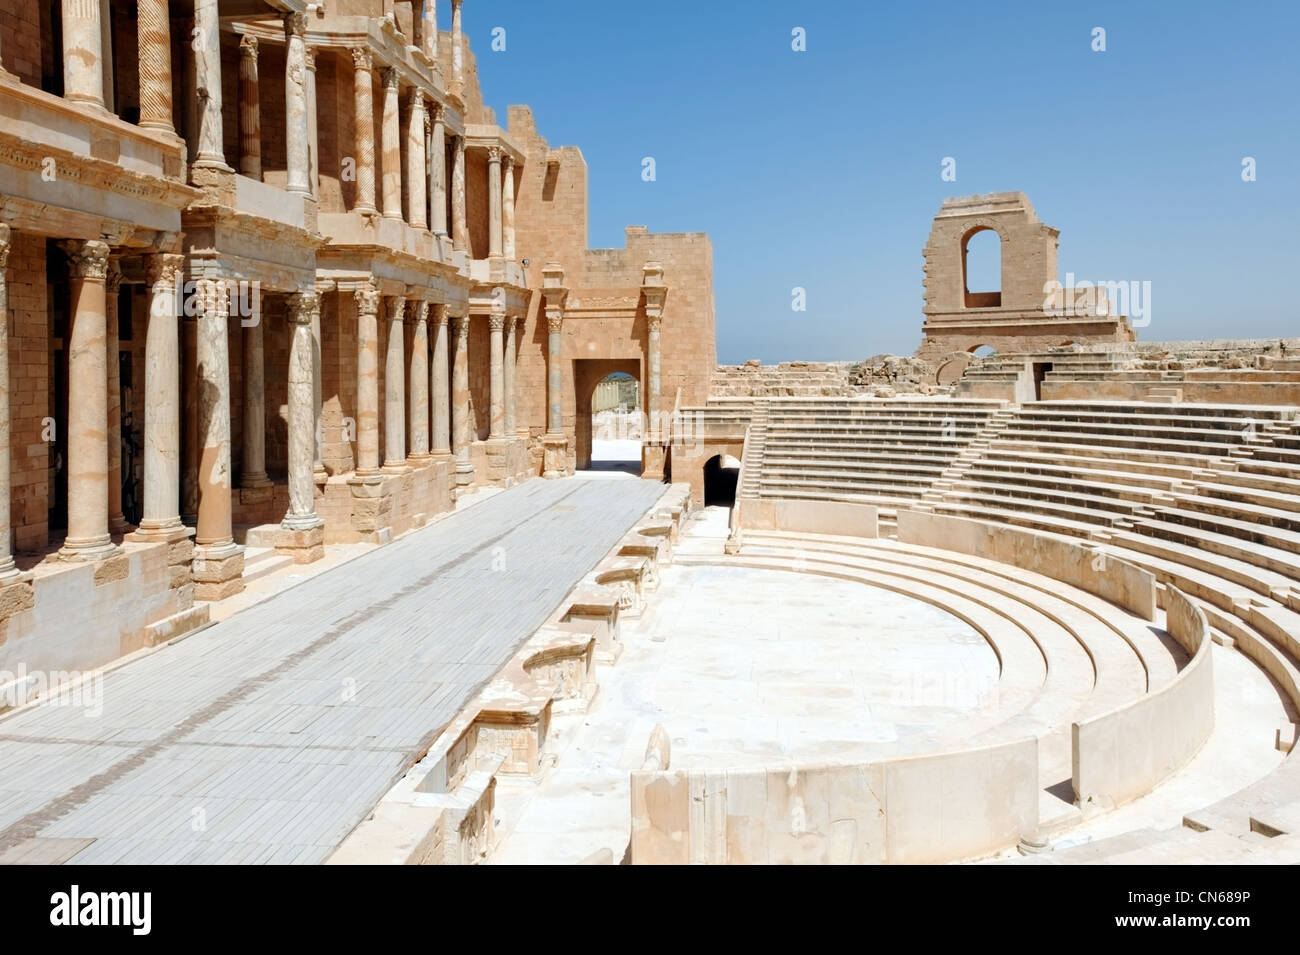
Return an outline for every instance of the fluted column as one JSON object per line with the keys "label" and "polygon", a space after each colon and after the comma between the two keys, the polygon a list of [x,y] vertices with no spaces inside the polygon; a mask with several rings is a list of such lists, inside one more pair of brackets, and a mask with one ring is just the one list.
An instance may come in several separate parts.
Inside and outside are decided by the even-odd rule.
{"label": "fluted column", "polygon": [[516,254],[515,239],[515,188],[513,168],[513,160],[507,154],[504,158],[503,175],[502,220],[503,236],[503,254],[506,259],[513,260]]}
{"label": "fluted column", "polygon": [[374,475],[379,471],[378,408],[378,316],[380,297],[378,290],[372,286],[358,289],[355,294],[358,315],[357,446],[356,474],[360,477]]}
{"label": "fluted column", "polygon": [[197,327],[198,401],[198,430],[201,451],[198,472],[198,521],[196,544],[208,551],[220,554],[234,549],[231,506],[232,474],[230,436],[231,431],[229,367],[229,303],[226,288],[222,282],[212,279],[199,281],[203,304]]}
{"label": "fluted column", "polygon": [[354,67],[355,151],[356,196],[354,210],[367,213],[376,213],[375,152],[374,132],[372,62],[370,53],[363,48],[353,48],[352,53]]}
{"label": "fluted column", "polygon": [[452,89],[459,94],[463,91],[463,39],[461,10],[462,6],[462,0],[451,0],[452,8],[452,66],[453,74]]}
{"label": "fluted column", "polygon": [[424,97],[419,88],[413,88],[410,93],[410,104],[408,126],[407,157],[408,222],[413,227],[422,229],[427,228],[427,213],[425,145]]}
{"label": "fluted column", "polygon": [[514,316],[507,316],[505,322],[504,360],[503,375],[504,405],[504,430],[506,438],[515,436],[517,431],[516,396],[516,360],[517,356],[516,337],[516,327],[520,319]]}
{"label": "fluted column", "polygon": [[0,223],[0,585],[13,582],[20,576],[12,557],[11,494],[11,447],[9,351],[8,338],[9,323],[7,301],[7,262],[11,246],[11,230],[7,224]]}
{"label": "fluted column", "polygon": [[433,348],[430,371],[432,416],[431,450],[434,455],[451,455],[450,435],[450,399],[448,375],[449,364],[448,351],[448,318],[447,307],[442,304],[433,304],[430,319],[433,331]]}
{"label": "fluted column", "polygon": [[447,235],[447,203],[444,107],[436,103],[431,106],[432,128],[430,147],[431,169],[431,228],[434,233],[440,235]]}
{"label": "fluted column", "polygon": [[437,17],[437,0],[423,0],[421,11],[422,19],[421,45],[425,53],[433,62],[437,61],[438,34]]}
{"label": "fluted column", "polygon": [[101,107],[105,106],[102,10],[100,0],[62,0],[62,16],[64,96],[68,101]]}
{"label": "fluted column", "polygon": [[317,108],[316,63],[315,50],[306,46],[304,57],[305,71],[305,85],[307,120],[307,142],[309,179],[311,195],[319,197],[319,145]]}
{"label": "fluted column", "polygon": [[423,461],[429,458],[429,395],[430,379],[428,363],[429,344],[427,326],[428,303],[422,300],[414,299],[408,302],[408,311],[412,326],[412,344],[409,368],[409,416],[410,446],[409,459],[415,462]]}
{"label": "fluted column", "polygon": [[180,430],[181,414],[179,318],[176,307],[176,287],[183,282],[183,256],[176,254],[157,254],[146,257],[145,272],[150,295],[150,304],[146,330],[144,379],[144,488],[142,518],[136,533],[137,539],[164,540],[175,538],[183,529],[180,513]]}
{"label": "fluted column", "polygon": [[260,119],[260,101],[258,63],[258,42],[256,37],[246,34],[240,40],[239,97],[239,170],[242,175],[260,180],[262,176]]}
{"label": "fluted column", "polygon": [[68,532],[60,557],[72,560],[98,560],[116,552],[108,531],[108,493],[106,329],[106,283],[109,255],[109,245],[99,240],[64,242],[70,261],[71,311],[68,338]]}
{"label": "fluted column", "polygon": [[464,136],[455,137],[452,179],[452,228],[453,248],[458,251],[469,251],[469,235],[467,221],[466,198],[465,149]]}
{"label": "fluted column", "polygon": [[474,469],[470,456],[470,448],[473,438],[471,431],[469,412],[470,397],[468,367],[469,315],[452,316],[452,330],[455,340],[453,357],[451,402],[452,406],[452,431],[453,449],[456,457],[455,482],[458,489],[465,489],[473,483]]}
{"label": "fluted column", "polygon": [[384,468],[390,470],[403,470],[405,466],[405,371],[403,318],[404,314],[404,299],[394,296],[386,298],[385,302],[388,331],[384,382],[385,400],[385,427]]}
{"label": "fluted column", "polygon": [[119,262],[111,257],[107,267],[105,311],[106,317],[106,402],[107,406],[108,524],[110,533],[120,534],[130,531],[122,510],[121,411],[119,353],[119,296],[122,274]]}
{"label": "fluted column", "polygon": [[243,384],[242,421],[242,443],[240,487],[248,489],[267,487],[270,483],[265,467],[265,371],[263,326],[259,314],[252,323],[242,327]]}
{"label": "fluted column", "polygon": [[382,167],[382,204],[384,218],[402,219],[401,189],[399,101],[399,75],[396,70],[390,68],[383,72],[384,98],[381,131]]}
{"label": "fluted column", "polygon": [[488,149],[488,187],[489,209],[489,257],[500,257],[502,253],[502,197],[501,148],[494,146]]}
{"label": "fluted column", "polygon": [[505,314],[493,313],[488,316],[490,337],[490,407],[489,438],[500,439],[505,437],[504,349],[503,337],[506,318]]}
{"label": "fluted column", "polygon": [[174,134],[170,29],[167,0],[137,0],[137,26],[140,126]]}
{"label": "fluted column", "polygon": [[290,346],[287,381],[287,468],[289,507],[281,525],[285,530],[297,531],[309,530],[323,525],[315,510],[315,483],[313,477],[315,452],[314,401],[314,377],[315,352],[312,336],[313,316],[319,313],[319,299],[314,291],[296,293],[289,300],[288,319],[290,327]]}
{"label": "fluted column", "polygon": [[[220,26],[217,0],[194,0],[194,28],[197,34],[193,39],[193,58],[195,65],[195,84],[198,113],[197,147],[194,166],[228,169],[224,156],[222,117],[222,95],[220,41]],[[82,0],[64,0],[65,4],[76,4]]]}
{"label": "fluted column", "polygon": [[306,65],[306,15],[302,13],[289,13],[284,16],[286,51],[285,86],[287,191],[303,195],[311,194],[308,140],[308,123]]}

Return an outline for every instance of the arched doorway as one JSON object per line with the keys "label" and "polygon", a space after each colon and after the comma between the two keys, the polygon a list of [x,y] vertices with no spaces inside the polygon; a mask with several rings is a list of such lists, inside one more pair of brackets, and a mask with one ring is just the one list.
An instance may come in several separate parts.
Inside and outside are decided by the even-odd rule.
{"label": "arched doorway", "polygon": [[1000,307],[1002,299],[1001,292],[1002,281],[1001,268],[1001,238],[997,232],[987,227],[979,227],[965,234],[961,244],[964,305],[968,308],[983,308]]}
{"label": "arched doorway", "polygon": [[614,359],[579,359],[574,362],[577,421],[575,427],[577,469],[585,471],[602,471],[640,475],[642,466],[642,444],[644,429],[639,361]]}
{"label": "arched doorway", "polygon": [[706,461],[703,468],[704,484],[704,506],[721,506],[732,507],[735,503],[739,474],[740,462],[729,455],[714,455]]}
{"label": "arched doorway", "polygon": [[980,345],[973,347],[969,350],[970,354],[977,358],[981,359],[990,357],[996,354],[996,349],[988,345]]}

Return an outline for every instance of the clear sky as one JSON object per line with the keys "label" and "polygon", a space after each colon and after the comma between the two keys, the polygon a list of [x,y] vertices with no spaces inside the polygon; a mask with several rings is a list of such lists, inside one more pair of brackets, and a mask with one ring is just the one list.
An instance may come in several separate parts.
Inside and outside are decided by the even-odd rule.
{"label": "clear sky", "polygon": [[[713,241],[719,361],[860,359],[879,352],[911,353],[920,342],[923,248],[933,216],[947,195],[1024,190],[1043,221],[1061,230],[1060,267],[1084,281],[1150,281],[1152,322],[1138,333],[1145,340],[1300,335],[1300,2],[943,2],[830,2],[573,0],[559,5],[519,0],[468,0],[463,21],[479,63],[485,96],[504,124],[507,104],[528,102],[551,145],[579,145],[589,165],[590,240],[593,247],[622,247],[626,224],[645,224],[654,232],[706,231]],[[943,157],[956,159],[956,182],[941,181]],[[794,287],[806,288],[807,311],[791,310]],[[793,28],[806,30],[806,52],[791,50]],[[1255,159],[1256,181],[1242,181],[1243,157]],[[1093,28],[1105,28],[1106,52],[1093,51]],[[495,27],[505,28],[505,52],[490,49]],[[655,158],[656,181],[642,180],[643,158]]]}

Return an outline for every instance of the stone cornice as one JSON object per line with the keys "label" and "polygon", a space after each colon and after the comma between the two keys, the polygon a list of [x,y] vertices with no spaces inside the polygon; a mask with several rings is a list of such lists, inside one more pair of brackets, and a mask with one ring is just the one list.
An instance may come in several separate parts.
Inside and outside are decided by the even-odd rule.
{"label": "stone cornice", "polygon": [[56,181],[74,184],[136,199],[158,202],[173,208],[182,209],[201,195],[201,191],[177,179],[145,175],[123,169],[120,165],[106,160],[71,153],[65,150],[14,138],[0,132],[0,167],[12,167],[32,173],[49,175],[51,169]]}

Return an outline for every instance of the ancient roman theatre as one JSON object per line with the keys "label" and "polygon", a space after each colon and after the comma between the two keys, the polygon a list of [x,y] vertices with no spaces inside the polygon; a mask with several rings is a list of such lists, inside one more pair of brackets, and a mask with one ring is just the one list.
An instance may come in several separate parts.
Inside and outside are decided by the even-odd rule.
{"label": "ancient roman theatre", "polygon": [[[628,225],[623,248],[588,247],[588,166],[579,147],[550,145],[529,107],[488,108],[457,0],[1,1],[0,84],[0,863],[554,864],[1300,862],[1300,400],[1300,340],[1144,341],[1119,289],[1058,283],[1059,234],[1018,191],[947,198],[928,209],[916,354],[839,363],[717,365],[711,239]],[[998,291],[970,291],[967,246],[981,232],[1001,249]]]}

